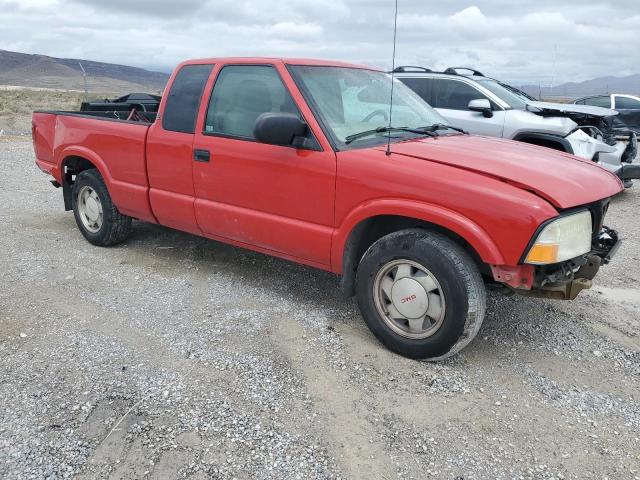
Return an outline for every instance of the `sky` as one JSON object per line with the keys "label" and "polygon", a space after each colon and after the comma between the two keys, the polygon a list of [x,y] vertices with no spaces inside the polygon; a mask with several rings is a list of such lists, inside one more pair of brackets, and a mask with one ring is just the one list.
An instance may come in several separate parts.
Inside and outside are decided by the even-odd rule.
{"label": "sky", "polygon": [[[226,56],[282,56],[344,60],[386,68],[390,67],[392,59],[394,0],[0,0],[0,49],[62,57],[87,59],[138,66],[167,72],[180,61],[191,58]],[[528,83],[547,85],[611,75],[620,76],[639,73],[640,17],[637,0],[528,0],[477,0],[473,2],[457,0],[399,0],[396,65],[417,65],[438,69],[454,66],[473,66],[486,74],[519,84]]]}

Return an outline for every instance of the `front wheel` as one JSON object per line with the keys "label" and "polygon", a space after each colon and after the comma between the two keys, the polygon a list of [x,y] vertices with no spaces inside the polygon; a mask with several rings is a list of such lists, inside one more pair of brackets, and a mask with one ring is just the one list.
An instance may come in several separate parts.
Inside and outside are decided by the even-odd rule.
{"label": "front wheel", "polygon": [[113,203],[103,179],[98,171],[94,169],[82,171],[76,176],[72,191],[73,210],[77,225],[83,235],[90,243],[100,246],[110,246],[124,241],[130,233],[132,228],[132,218],[121,214]]}
{"label": "front wheel", "polygon": [[441,359],[455,354],[471,342],[478,332],[484,317],[486,305],[486,292],[479,270],[467,252],[457,244],[441,234],[419,229],[410,229],[389,234],[376,242],[367,250],[358,267],[356,279],[356,294],[360,309],[367,324],[376,337],[391,350],[406,357],[417,359]]}

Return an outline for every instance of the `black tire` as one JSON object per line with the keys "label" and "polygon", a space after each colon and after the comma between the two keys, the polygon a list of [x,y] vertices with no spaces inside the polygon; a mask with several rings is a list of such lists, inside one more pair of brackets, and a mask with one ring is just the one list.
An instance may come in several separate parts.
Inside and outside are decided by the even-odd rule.
{"label": "black tire", "polygon": [[[377,338],[390,350],[408,358],[438,360],[454,355],[471,342],[480,329],[486,311],[486,292],[483,280],[475,263],[464,249],[444,235],[421,229],[409,229],[392,233],[378,240],[367,250],[359,264],[356,277],[356,295],[360,310],[368,326]],[[419,339],[407,338],[392,330],[376,307],[374,287],[377,273],[391,262],[399,259],[412,261],[426,268],[439,282],[446,306],[442,322],[437,330],[430,337]]]}
{"label": "black tire", "polygon": [[[130,234],[132,227],[132,218],[121,214],[113,203],[109,194],[106,186],[98,170],[94,169],[90,169],[82,172],[77,175],[72,187],[72,202],[75,220],[79,229],[85,238],[91,243],[98,246],[109,246],[117,244],[125,240]],[[102,208],[102,223],[99,229],[95,232],[90,231],[82,222],[78,206],[79,201],[78,197],[83,187],[90,187],[97,195],[100,201]]]}

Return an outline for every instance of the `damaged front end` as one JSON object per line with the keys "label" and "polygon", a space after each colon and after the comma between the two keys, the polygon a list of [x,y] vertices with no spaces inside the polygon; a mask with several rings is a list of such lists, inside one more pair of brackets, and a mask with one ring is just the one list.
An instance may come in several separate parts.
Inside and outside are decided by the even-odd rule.
{"label": "damaged front end", "polygon": [[542,102],[532,102],[526,107],[529,111],[543,117],[565,117],[574,122],[576,126],[565,138],[573,151],[571,153],[583,158],[592,160],[616,175],[629,187],[632,179],[640,179],[640,164],[632,164],[638,153],[638,143],[636,133],[629,129],[616,126],[615,118],[618,112],[604,108],[569,104],[558,104]]}
{"label": "damaged front end", "polygon": [[565,138],[571,146],[574,154],[583,158],[590,159],[617,176],[624,181],[640,179],[640,164],[632,164],[638,153],[638,144],[636,134],[629,130],[615,130],[603,131],[594,126],[583,126],[577,128]]}
{"label": "damaged front end", "polygon": [[593,279],[602,265],[606,265],[616,253],[621,242],[616,231],[603,225],[604,216],[608,207],[608,201],[603,201],[589,206],[592,215],[593,227],[591,241],[591,250],[586,253],[564,261],[542,265],[534,265],[524,262],[515,267],[491,266],[492,273],[495,281],[501,283],[510,290],[521,295],[564,300],[574,300],[582,290],[591,288]]}
{"label": "damaged front end", "polygon": [[520,294],[531,296],[564,300],[574,300],[582,290],[591,288],[593,279],[601,266],[607,264],[615,254],[621,244],[616,231],[603,226],[597,244],[592,251],[585,255],[559,264],[535,267],[533,274],[532,290],[516,290]]}

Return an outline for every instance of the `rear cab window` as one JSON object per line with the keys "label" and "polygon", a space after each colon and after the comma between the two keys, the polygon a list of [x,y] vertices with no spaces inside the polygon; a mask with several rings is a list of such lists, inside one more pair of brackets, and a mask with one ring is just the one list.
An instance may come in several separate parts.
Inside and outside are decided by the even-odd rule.
{"label": "rear cab window", "polygon": [[162,126],[165,130],[193,134],[195,130],[197,116],[205,86],[213,68],[212,64],[204,65],[184,65],[177,74],[171,86],[171,88],[167,96],[165,108],[162,118]]}

